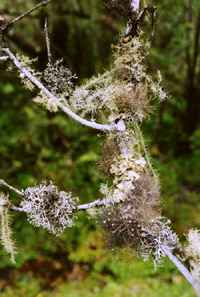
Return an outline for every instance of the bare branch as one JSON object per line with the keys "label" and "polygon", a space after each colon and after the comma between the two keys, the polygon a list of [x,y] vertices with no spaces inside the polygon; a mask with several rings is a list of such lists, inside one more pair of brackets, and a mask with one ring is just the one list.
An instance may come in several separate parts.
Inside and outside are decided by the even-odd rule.
{"label": "bare branch", "polygon": [[[104,125],[89,121],[84,119],[77,115],[73,112],[67,107],[63,105],[60,101],[60,99],[56,99],[58,100],[58,106],[67,114],[72,118],[77,121],[81,123],[83,125],[96,129],[104,131],[110,131],[115,129],[118,131],[123,132],[125,127],[124,126],[112,125]],[[34,84],[46,95],[51,99],[55,98],[55,96],[44,87],[39,80],[36,79],[29,71],[25,69],[22,65],[11,52],[9,49],[10,48],[1,48],[1,50],[10,56],[14,63]]]}
{"label": "bare branch", "polygon": [[50,49],[50,40],[48,36],[48,29],[47,22],[47,18],[45,18],[45,23],[44,30],[46,38],[47,50],[48,58],[48,62],[51,63],[52,59],[52,57]]}
{"label": "bare branch", "polygon": [[8,56],[2,56],[1,58],[0,56],[0,61],[6,60],[10,57]]}
{"label": "bare branch", "polygon": [[152,29],[149,41],[150,42],[150,46],[151,46],[153,35],[154,37],[154,33],[155,27],[156,17],[157,11],[155,10],[152,14]]}
{"label": "bare branch", "polygon": [[26,12],[23,14],[22,14],[13,20],[5,24],[3,28],[2,27],[2,31],[3,31],[9,28],[10,27],[16,22],[20,20],[35,10],[42,6],[46,6],[50,1],[50,0],[46,1],[44,1],[39,4]]}
{"label": "bare branch", "polygon": [[17,189],[11,186],[4,181],[5,180],[0,179],[0,184],[4,185],[10,189],[14,191],[18,194],[22,196],[24,196],[24,194]]}

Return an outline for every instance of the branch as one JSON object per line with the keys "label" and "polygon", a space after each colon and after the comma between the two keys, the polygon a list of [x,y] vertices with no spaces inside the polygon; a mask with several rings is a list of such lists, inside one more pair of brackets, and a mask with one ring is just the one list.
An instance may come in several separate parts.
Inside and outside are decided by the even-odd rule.
{"label": "branch", "polygon": [[134,9],[132,10],[136,12],[139,11],[139,6],[140,0],[132,0],[131,5],[131,7]]}
{"label": "branch", "polygon": [[[163,244],[162,248],[164,252],[169,258],[176,266],[179,270],[185,277],[190,283],[195,290],[199,293],[200,293],[200,284],[193,278],[191,274],[188,270],[181,262],[177,257],[173,255],[170,248]],[[85,210],[93,207],[97,207],[106,206],[108,202],[107,202],[106,198],[102,200],[96,200],[90,203],[79,205],[76,208],[77,211],[81,210],[85,211]],[[2,203],[0,203],[0,206],[6,207],[7,209],[11,211],[15,211],[26,212],[23,208],[19,207],[16,207],[15,205],[8,201],[2,201]],[[18,190],[11,186],[7,184],[4,180],[0,180],[0,184],[2,184],[6,186],[17,193],[23,196],[24,196],[24,194]],[[114,201],[110,201],[111,204],[116,204],[116,201],[112,200]]]}
{"label": "branch", "polygon": [[12,211],[16,211],[25,212],[25,210],[24,209],[20,207],[16,207],[15,205],[8,201],[0,203],[0,206],[6,207],[8,210]]}
{"label": "branch", "polygon": [[[107,204],[106,200],[104,199],[102,200],[96,200],[90,203],[79,205],[77,206],[77,210],[83,210],[83,211],[90,208],[95,207],[106,206]],[[113,202],[114,204],[114,199]]]}
{"label": "branch", "polygon": [[0,61],[6,60],[10,57],[8,56],[1,56],[0,59]]}
{"label": "branch", "polygon": [[[104,125],[89,121],[84,119],[77,115],[73,112],[67,107],[65,106],[59,101],[58,106],[67,114],[72,118],[83,125],[96,129],[104,131],[110,131],[116,129],[121,132],[125,131],[125,127],[121,125]],[[1,50],[7,54],[13,61],[17,68],[19,68],[21,71],[23,73],[47,96],[51,99],[55,98],[55,96],[44,87],[42,83],[33,76],[29,71],[25,69],[22,65],[11,52],[8,48],[1,48]]]}
{"label": "branch", "polygon": [[169,258],[176,266],[179,270],[185,277],[190,283],[195,290],[196,290],[199,295],[200,293],[200,284],[193,278],[191,274],[188,270],[181,262],[177,257],[173,255],[169,248],[166,246],[162,246],[163,250],[165,253]]}
{"label": "branch", "polygon": [[17,189],[7,184],[4,180],[0,179],[0,184],[4,185],[10,189],[14,191],[18,194],[22,196],[24,196],[24,194]]}
{"label": "branch", "polygon": [[10,27],[16,22],[20,20],[35,10],[42,6],[46,6],[50,1],[50,0],[46,1],[44,1],[39,4],[26,12],[23,14],[22,14],[13,20],[7,23],[3,26],[2,27],[2,32],[5,31],[5,33],[8,29]]}

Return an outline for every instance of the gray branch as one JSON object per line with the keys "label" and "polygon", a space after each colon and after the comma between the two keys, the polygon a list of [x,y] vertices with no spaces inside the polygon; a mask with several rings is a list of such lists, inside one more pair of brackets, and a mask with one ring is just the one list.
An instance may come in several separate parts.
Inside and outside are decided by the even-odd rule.
{"label": "gray branch", "polygon": [[8,210],[12,211],[16,211],[25,212],[25,210],[24,209],[20,207],[16,207],[15,205],[8,201],[5,202],[4,201],[1,205],[0,203],[0,206],[6,207]]}
{"label": "gray branch", "polygon": [[[59,101],[58,106],[69,116],[78,122],[79,122],[83,125],[96,129],[104,131],[110,131],[115,129],[121,132],[125,131],[124,130],[124,126],[112,125],[104,125],[89,121],[82,118],[73,112],[67,107],[65,106]],[[56,98],[55,97],[55,96],[45,88],[43,84],[38,80],[27,70],[22,65],[11,52],[8,48],[1,48],[1,50],[7,54],[12,59],[14,63],[21,71],[27,77],[50,99]]]}
{"label": "gray branch", "polygon": [[188,270],[181,262],[177,257],[173,255],[169,248],[167,246],[163,246],[162,248],[165,253],[169,258],[176,266],[179,270],[189,282],[192,286],[197,292],[199,295],[200,293],[200,284],[196,281]]}
{"label": "gray branch", "polygon": [[45,6],[51,1],[49,0],[48,1],[44,1],[39,4],[26,12],[23,14],[22,14],[13,20],[9,21],[11,22],[6,23],[2,29],[3,30],[4,30],[11,26],[16,22],[20,20],[35,10],[41,7],[41,6]]}
{"label": "gray branch", "polygon": [[11,186],[4,181],[5,180],[0,179],[0,184],[4,185],[10,189],[14,191],[18,194],[22,196],[24,196],[24,194],[17,189]]}
{"label": "gray branch", "polygon": [[1,56],[0,59],[0,61],[3,61],[8,59],[10,57],[8,56]]}

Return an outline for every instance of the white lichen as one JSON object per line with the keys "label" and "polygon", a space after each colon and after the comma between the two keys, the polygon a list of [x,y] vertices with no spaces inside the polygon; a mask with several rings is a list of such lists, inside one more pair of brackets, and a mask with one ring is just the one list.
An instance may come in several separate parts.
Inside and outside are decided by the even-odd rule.
{"label": "white lichen", "polygon": [[62,191],[59,192],[56,186],[50,181],[49,185],[45,182],[43,182],[37,186],[27,188],[24,192],[24,197],[20,205],[22,206],[28,217],[28,220],[36,226],[46,228],[50,232],[57,235],[61,235],[66,227],[72,227],[74,224],[73,220],[76,218],[75,209],[76,211],[76,205],[78,198],[70,196],[72,194]]}

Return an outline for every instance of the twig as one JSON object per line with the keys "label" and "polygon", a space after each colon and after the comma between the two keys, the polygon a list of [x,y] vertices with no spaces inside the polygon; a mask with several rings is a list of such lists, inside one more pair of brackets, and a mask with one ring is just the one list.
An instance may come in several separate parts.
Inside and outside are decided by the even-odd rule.
{"label": "twig", "polygon": [[106,203],[105,199],[101,200],[96,200],[90,203],[79,205],[77,206],[77,210],[85,210],[90,208],[95,207],[105,206],[106,204]]}
{"label": "twig", "polygon": [[8,56],[2,56],[1,58],[0,56],[0,61],[6,60],[10,57]]}
{"label": "twig", "polygon": [[155,26],[157,13],[157,9],[155,9],[152,13],[152,29],[151,34],[149,40],[150,45],[149,48],[151,46],[153,35],[154,37]]}
{"label": "twig", "polygon": [[[58,102],[58,106],[67,114],[72,118],[77,121],[81,123],[81,124],[92,128],[104,131],[110,131],[115,129],[118,131],[123,132],[124,130],[124,126],[112,125],[104,125],[89,121],[84,119],[77,115],[73,112],[67,107],[65,106],[60,102]],[[11,52],[9,49],[10,48],[1,48],[1,50],[10,56],[16,66],[40,89],[45,95],[49,97],[49,99],[54,99],[55,97],[52,93],[47,90],[29,71],[25,69],[22,65]]]}
{"label": "twig", "polygon": [[165,253],[169,258],[176,266],[179,270],[185,277],[190,283],[195,290],[196,290],[199,295],[200,293],[200,284],[193,278],[191,274],[188,270],[181,262],[177,257],[173,255],[169,248],[165,246],[162,246],[163,250]]}
{"label": "twig", "polygon": [[50,49],[50,40],[48,36],[48,29],[47,22],[47,18],[45,18],[45,23],[44,30],[46,38],[47,51],[48,57],[48,62],[51,63],[52,59],[52,57]]}
{"label": "twig", "polygon": [[11,186],[4,181],[5,180],[0,179],[0,184],[4,185],[14,191],[18,194],[22,196],[24,196],[23,192],[21,192],[17,189]]}
{"label": "twig", "polygon": [[8,210],[12,211],[16,211],[25,212],[25,210],[23,208],[17,207],[15,205],[8,201],[4,202],[3,201],[1,205],[0,203],[0,206],[6,207]]}
{"label": "twig", "polygon": [[20,20],[35,10],[42,6],[46,6],[50,1],[50,0],[46,1],[44,1],[39,4],[36,6],[32,8],[23,14],[22,14],[13,20],[12,20],[4,25],[2,28],[2,32],[3,31],[5,30],[5,31],[10,27],[16,22]]}

